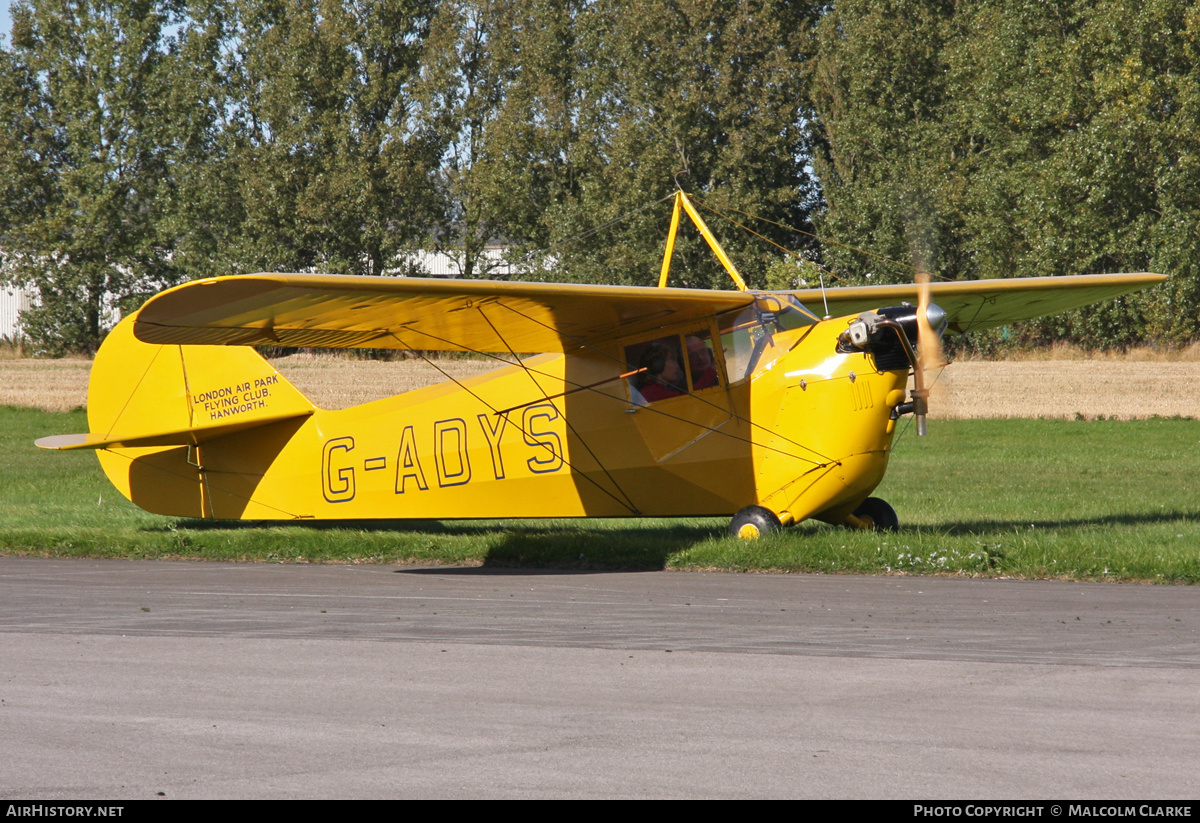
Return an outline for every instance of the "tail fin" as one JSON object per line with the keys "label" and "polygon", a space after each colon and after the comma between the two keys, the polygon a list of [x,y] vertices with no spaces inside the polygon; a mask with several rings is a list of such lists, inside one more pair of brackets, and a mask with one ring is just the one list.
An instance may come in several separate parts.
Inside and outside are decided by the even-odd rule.
{"label": "tail fin", "polygon": [[252,439],[262,446],[263,455],[247,454],[245,481],[254,485],[257,465],[273,456],[296,428],[315,411],[315,407],[256,351],[244,346],[188,346],[147,344],[133,337],[133,317],[128,317],[109,333],[94,361],[89,384],[88,405],[89,434],[47,437],[36,441],[40,447],[56,449],[97,448],[104,471],[122,493],[140,507],[157,513],[204,517],[216,516],[197,451],[203,443],[247,430],[270,427]]}

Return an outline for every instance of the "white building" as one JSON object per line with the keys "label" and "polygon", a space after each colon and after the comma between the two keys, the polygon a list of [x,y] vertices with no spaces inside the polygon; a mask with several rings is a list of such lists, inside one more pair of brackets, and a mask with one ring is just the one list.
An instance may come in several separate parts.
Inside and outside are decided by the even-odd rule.
{"label": "white building", "polygon": [[[461,277],[461,270],[458,258],[450,253],[436,251],[418,251],[401,254],[402,262],[419,266],[425,276],[452,278]],[[492,279],[506,279],[515,274],[519,275],[523,272],[530,270],[531,266],[520,264],[515,265],[503,259],[507,248],[499,245],[489,245],[484,252],[482,260],[477,263],[477,275]],[[487,268],[487,275],[481,274],[483,268]]]}
{"label": "white building", "polygon": [[6,287],[0,287],[0,340],[15,340],[18,334],[19,326],[19,313],[32,307],[33,303],[33,295],[29,292]]}

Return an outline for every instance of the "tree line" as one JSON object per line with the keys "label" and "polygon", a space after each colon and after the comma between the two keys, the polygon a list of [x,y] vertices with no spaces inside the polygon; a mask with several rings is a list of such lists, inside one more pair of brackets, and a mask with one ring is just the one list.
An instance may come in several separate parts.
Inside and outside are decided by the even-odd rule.
{"label": "tree line", "polygon": [[[842,0],[820,21],[809,96],[820,116],[824,148],[816,164],[826,200],[818,224],[821,235],[904,262],[914,261],[949,279],[1155,270],[1172,276],[1168,285],[1102,306],[1023,325],[1016,333],[1030,343],[1072,338],[1091,346],[1123,346],[1144,342],[1179,346],[1200,337],[1200,30],[1200,6],[1178,0],[983,0],[971,3],[929,0]],[[824,259],[836,269],[891,278],[895,271],[843,246],[824,245]]]}
{"label": "tree line", "polygon": [[[41,302],[23,318],[26,333],[45,352],[93,351],[105,333],[105,312],[130,310],[162,287],[198,277],[266,270],[373,274],[416,273],[412,251],[441,250],[453,256],[463,277],[488,277],[495,262],[484,250],[498,242],[522,265],[521,278],[649,285],[655,281],[669,214],[665,199],[680,184],[709,210],[751,228],[759,237],[709,219],[754,287],[796,286],[820,267],[850,283],[909,280],[916,265],[949,279],[1149,269],[1173,274],[1170,287],[1099,310],[1020,329],[1023,340],[1082,334],[1097,345],[1193,341],[1199,320],[1197,98],[1196,47],[1200,13],[1176,0],[1070,2],[866,0],[820,3],[750,0],[341,0],[17,0],[11,39],[0,51],[0,278],[37,289]],[[695,235],[684,232],[671,282],[692,287],[726,287],[724,275]]]}

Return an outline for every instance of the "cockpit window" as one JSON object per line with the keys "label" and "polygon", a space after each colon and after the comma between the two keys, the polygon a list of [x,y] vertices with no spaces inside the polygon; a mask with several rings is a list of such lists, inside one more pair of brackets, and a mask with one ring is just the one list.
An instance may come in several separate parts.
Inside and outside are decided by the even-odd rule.
{"label": "cockpit window", "polygon": [[753,368],[758,342],[766,332],[758,321],[757,314],[752,307],[737,312],[731,312],[718,318],[718,326],[726,364],[731,382],[735,383],[749,376]]}
{"label": "cockpit window", "polygon": [[[771,295],[766,301],[776,316],[780,329],[785,331],[816,324],[820,319],[793,295],[781,293]],[[778,305],[771,305],[773,301]]]}
{"label": "cockpit window", "polygon": [[[797,302],[793,305],[785,300],[795,300],[788,295],[770,295],[769,311],[765,314],[761,302],[759,307],[749,307],[720,316],[717,320],[722,348],[730,383],[734,383],[749,377],[755,369],[770,362],[784,352],[774,344],[773,337],[775,331],[786,331],[811,325],[817,322],[812,315]],[[774,318],[766,321],[768,315]]]}
{"label": "cockpit window", "polygon": [[711,328],[700,328],[685,334],[668,336],[626,347],[625,353],[630,372],[635,370],[629,381],[631,398],[637,406],[720,386],[722,382],[717,357],[713,348],[713,336]]}
{"label": "cockpit window", "polygon": [[643,404],[655,402],[687,393],[687,381],[678,337],[671,336],[628,347],[625,352],[631,369],[638,372],[630,378],[631,393],[636,403]]}

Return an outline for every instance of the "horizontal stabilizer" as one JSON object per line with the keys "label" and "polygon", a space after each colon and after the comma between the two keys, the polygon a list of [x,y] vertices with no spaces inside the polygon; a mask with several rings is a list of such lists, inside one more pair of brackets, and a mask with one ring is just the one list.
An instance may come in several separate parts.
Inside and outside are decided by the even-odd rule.
{"label": "horizontal stabilizer", "polygon": [[196,428],[190,428],[114,438],[108,438],[95,434],[70,434],[56,435],[40,438],[34,442],[39,448],[59,450],[156,447],[196,445],[234,433],[287,420],[306,418],[312,414],[312,409],[296,413],[259,417],[254,419]]}

